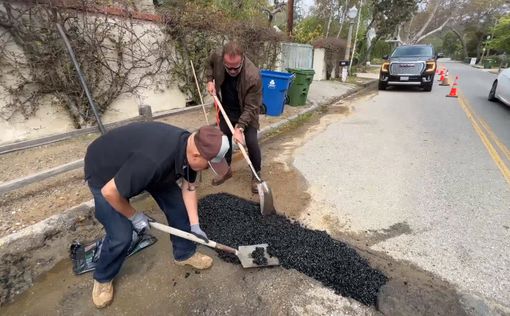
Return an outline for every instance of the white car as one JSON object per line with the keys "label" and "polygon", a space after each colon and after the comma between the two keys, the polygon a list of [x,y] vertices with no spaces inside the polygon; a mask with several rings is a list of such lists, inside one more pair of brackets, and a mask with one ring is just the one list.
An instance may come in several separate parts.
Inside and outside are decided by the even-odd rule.
{"label": "white car", "polygon": [[494,81],[488,97],[489,101],[495,101],[499,100],[509,106],[510,106],[510,67],[500,72],[496,80]]}

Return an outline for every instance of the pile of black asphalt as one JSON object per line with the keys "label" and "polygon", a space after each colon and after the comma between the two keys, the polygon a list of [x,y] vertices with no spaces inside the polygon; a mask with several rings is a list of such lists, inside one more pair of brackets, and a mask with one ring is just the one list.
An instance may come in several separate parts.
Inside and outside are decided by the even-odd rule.
{"label": "pile of black asphalt", "polygon": [[267,265],[268,263],[268,261],[266,257],[265,256],[265,251],[263,247],[256,247],[254,251],[251,254],[252,259],[253,257],[253,263],[259,266],[262,265]]}
{"label": "pile of black asphalt", "polygon": [[[282,267],[288,269],[294,269],[306,275],[319,281],[324,285],[334,290],[336,294],[352,298],[366,305],[375,305],[379,289],[387,282],[388,278],[378,270],[371,268],[368,262],[346,244],[331,238],[325,231],[311,230],[280,215],[262,216],[258,204],[224,193],[205,196],[199,202],[199,210],[201,226],[210,239],[233,247],[253,245],[267,243],[269,254],[278,258]],[[237,256],[218,251],[219,257],[228,262],[240,264]]]}

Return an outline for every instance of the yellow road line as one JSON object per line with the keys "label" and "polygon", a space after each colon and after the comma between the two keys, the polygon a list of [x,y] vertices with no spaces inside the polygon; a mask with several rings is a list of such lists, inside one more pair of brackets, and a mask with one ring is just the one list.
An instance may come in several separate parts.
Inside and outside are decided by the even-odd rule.
{"label": "yellow road line", "polygon": [[492,144],[489,139],[489,138],[482,129],[477,121],[476,115],[474,111],[470,110],[467,100],[461,94],[458,99],[460,104],[466,115],[471,122],[475,131],[479,136],[482,142],[486,148],[489,154],[496,164],[506,181],[510,186],[510,171],[509,169],[499,155],[497,151]]}
{"label": "yellow road line", "polygon": [[464,99],[464,103],[470,111],[478,120],[481,125],[489,135],[489,136],[497,146],[504,155],[506,159],[510,160],[510,151],[504,143],[500,141],[500,140],[494,132],[490,126],[483,118],[479,117],[473,109],[471,105],[465,100]]}
{"label": "yellow road line", "polygon": [[506,159],[510,161],[510,151],[505,144],[504,145],[484,119],[480,118],[479,119],[479,120],[482,126],[496,144],[497,146],[504,155]]}

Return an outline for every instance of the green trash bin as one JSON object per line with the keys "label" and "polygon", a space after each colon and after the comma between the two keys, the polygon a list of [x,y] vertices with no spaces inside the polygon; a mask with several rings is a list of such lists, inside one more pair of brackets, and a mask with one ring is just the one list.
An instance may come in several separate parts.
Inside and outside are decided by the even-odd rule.
{"label": "green trash bin", "polygon": [[484,69],[488,69],[492,68],[495,63],[496,62],[492,59],[485,59],[483,62],[483,67]]}
{"label": "green trash bin", "polygon": [[287,68],[287,72],[295,74],[295,78],[292,83],[288,91],[289,105],[294,106],[300,106],[306,104],[307,97],[310,85],[313,79],[315,72],[313,69],[299,69]]}

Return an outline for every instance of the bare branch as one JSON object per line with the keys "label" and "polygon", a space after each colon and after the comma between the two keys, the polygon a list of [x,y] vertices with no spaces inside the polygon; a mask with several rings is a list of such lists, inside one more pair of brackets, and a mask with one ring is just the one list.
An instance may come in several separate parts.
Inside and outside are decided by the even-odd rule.
{"label": "bare branch", "polygon": [[420,41],[416,39],[421,37],[423,33],[424,33],[435,16],[438,9],[440,5],[440,1],[438,0],[436,0],[435,3],[433,10],[429,13],[429,16],[427,20],[422,26],[422,27],[415,35],[410,42],[415,43]]}
{"label": "bare branch", "polygon": [[450,20],[452,18],[449,18],[445,21],[444,21],[442,25],[437,28],[418,38],[414,43],[417,43],[429,36],[442,30]]}

